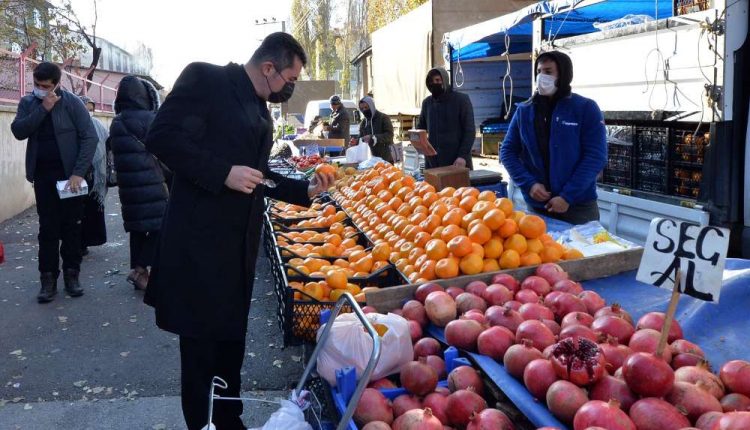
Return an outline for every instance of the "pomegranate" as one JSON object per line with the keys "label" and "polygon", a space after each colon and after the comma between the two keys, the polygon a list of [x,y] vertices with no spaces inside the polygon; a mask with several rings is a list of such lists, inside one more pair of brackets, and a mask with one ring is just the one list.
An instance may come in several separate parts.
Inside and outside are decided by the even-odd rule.
{"label": "pomegranate", "polygon": [[[650,328],[661,332],[664,324],[665,317],[665,313],[659,312],[651,312],[642,316],[638,321],[636,327],[637,329]],[[677,320],[673,319],[672,323],[671,323],[668,335],[668,342],[670,343],[683,338],[683,332]]]}
{"label": "pomegranate", "polygon": [[414,294],[415,299],[424,304],[427,296],[431,293],[435,291],[441,291],[441,292],[445,291],[443,287],[435,283],[426,283],[419,286],[416,290]]}
{"label": "pomegranate", "polygon": [[714,426],[720,419],[720,418],[724,416],[724,413],[714,412],[709,412],[698,418],[699,419],[695,422],[695,426],[701,430],[713,430]]}
{"label": "pomegranate", "polygon": [[485,311],[485,317],[491,326],[501,326],[506,328],[515,334],[518,327],[524,320],[520,313],[508,307],[492,306]]}
{"label": "pomegranate", "polygon": [[619,304],[616,303],[612,305],[604,307],[595,312],[594,315],[595,319],[607,315],[613,315],[624,319],[632,325],[633,321],[629,313],[623,309]]}
{"label": "pomegranate", "polygon": [[455,299],[456,304],[458,313],[462,314],[470,310],[475,309],[479,310],[483,312],[487,309],[487,304],[481,297],[471,293],[466,292],[457,296]]}
{"label": "pomegranate", "polygon": [[408,300],[402,308],[403,313],[403,317],[409,320],[415,321],[419,323],[423,327],[427,325],[429,321],[428,320],[424,305],[420,301],[414,300]]}
{"label": "pomegranate", "polygon": [[589,314],[593,315],[599,310],[605,306],[605,302],[603,298],[597,293],[589,290],[585,290],[577,296],[582,299],[587,308]]}
{"label": "pomegranate", "polygon": [[462,320],[455,320],[448,323],[445,327],[445,337],[447,344],[462,349],[470,351],[476,351],[477,339],[483,330],[482,325],[476,321],[467,319]]}
{"label": "pomegranate", "polygon": [[412,361],[402,366],[400,376],[401,386],[410,393],[422,396],[427,394],[433,391],[437,385],[438,380],[438,376],[434,369],[422,361]]}
{"label": "pomegranate", "polygon": [[403,311],[399,308],[398,308],[390,311],[390,313],[404,317],[403,316]]}
{"label": "pomegranate", "polygon": [[606,315],[595,319],[591,326],[592,330],[617,338],[620,343],[627,344],[635,331],[634,327],[624,319],[611,315]]}
{"label": "pomegranate", "polygon": [[486,301],[489,306],[502,305],[509,301],[513,299],[514,295],[507,287],[501,284],[492,284],[483,292],[481,297]]}
{"label": "pomegranate", "polygon": [[551,291],[551,286],[549,282],[544,278],[537,276],[528,276],[521,284],[521,290],[526,289],[534,291],[538,296],[543,297]]}
{"label": "pomegranate", "polygon": [[392,382],[389,378],[384,378],[373,381],[369,381],[371,382],[366,386],[369,388],[375,388],[381,390],[389,390],[394,388],[398,388],[398,386]]}
{"label": "pomegranate", "polygon": [[407,321],[412,342],[414,343],[423,337],[423,332],[422,327],[419,322],[412,320]]}
{"label": "pomegranate", "polygon": [[541,303],[548,307],[551,307],[552,303],[561,295],[565,293],[557,291],[556,291],[552,291],[546,295],[541,299],[540,303]]}
{"label": "pomegranate", "polygon": [[563,279],[553,284],[553,291],[557,291],[569,293],[577,295],[584,291],[580,283],[567,279]]}
{"label": "pomegranate", "polygon": [[580,324],[585,326],[590,327],[594,320],[593,316],[589,314],[585,312],[572,312],[568,314],[563,317],[561,323],[561,327],[564,328],[569,325],[574,324]]}
{"label": "pomegranate", "polygon": [[479,395],[470,389],[463,389],[455,392],[448,396],[446,412],[450,423],[455,426],[463,428],[469,423],[472,414],[480,412],[487,408],[486,401]]}
{"label": "pomegranate", "polygon": [[426,357],[425,358],[425,363],[435,370],[439,380],[443,379],[446,374],[446,368],[445,361],[440,357],[436,355],[431,355]]}
{"label": "pomegranate", "polygon": [[430,321],[436,326],[443,327],[449,322],[455,320],[457,313],[455,301],[447,292],[435,291],[428,295],[425,300],[425,307],[426,313]]}
{"label": "pomegranate", "polygon": [[636,393],[646,397],[663,397],[671,390],[675,379],[675,374],[671,367],[663,360],[650,353],[640,352],[635,352],[628,357],[622,366],[623,376],[630,389]]}
{"label": "pomegranate", "polygon": [[512,309],[516,311],[518,311],[522,305],[523,303],[520,302],[516,300],[513,300],[506,302],[504,306]]}
{"label": "pomegranate", "polygon": [[465,287],[465,291],[475,295],[481,297],[488,286],[485,282],[477,280],[476,281],[472,281],[468,283]]}
{"label": "pomegranate", "polygon": [[503,363],[509,374],[519,379],[523,377],[524,370],[527,364],[532,361],[539,358],[543,358],[542,352],[539,350],[533,347],[531,341],[526,340],[521,344],[512,345],[506,352],[503,358]]}
{"label": "pomegranate", "polygon": [[551,310],[543,305],[538,303],[527,303],[522,305],[519,311],[524,320],[532,320],[547,319],[554,320],[555,316]]}
{"label": "pomegranate", "polygon": [[397,418],[393,423],[392,430],[443,430],[443,426],[439,419],[433,415],[431,410],[428,408],[423,409],[412,409]]}
{"label": "pomegranate", "polygon": [[381,421],[389,424],[393,422],[393,410],[389,401],[379,390],[372,388],[365,388],[354,412],[353,417],[358,426],[363,426],[372,421]]}
{"label": "pomegranate", "polygon": [[461,315],[460,319],[471,319],[478,322],[482,325],[486,324],[487,321],[485,316],[483,312],[476,309],[472,309],[467,312],[462,315]]}
{"label": "pomegranate", "polygon": [[424,399],[422,403],[423,407],[430,408],[434,416],[439,419],[441,423],[446,424],[448,423],[448,419],[446,414],[447,402],[447,394],[443,394],[435,392],[427,395]]}
{"label": "pomegranate", "polygon": [[377,309],[371,306],[365,306],[361,308],[364,314],[374,313],[378,313]]}
{"label": "pomegranate", "polygon": [[555,336],[559,336],[561,329],[560,325],[554,320],[550,319],[541,319],[540,321],[546,326],[550,329]]}
{"label": "pomegranate", "polygon": [[556,344],[554,344],[545,348],[542,352],[545,359],[550,359],[552,355],[552,351],[553,351]]}
{"label": "pomegranate", "polygon": [[522,289],[515,293],[515,300],[522,304],[529,303],[538,303],[540,299],[539,295],[535,291],[528,289]]}
{"label": "pomegranate", "polygon": [[599,336],[590,328],[579,324],[569,325],[562,329],[559,336],[560,340],[573,337],[580,337],[585,338],[594,342],[598,341]]}
{"label": "pomegranate", "polygon": [[417,396],[409,394],[404,394],[397,397],[393,400],[392,405],[395,417],[398,417],[402,415],[406,412],[413,409],[421,409],[422,405],[420,400]]}
{"label": "pomegranate", "polygon": [[655,398],[643,398],[632,405],[629,412],[629,416],[639,430],[679,430],[690,426],[691,424],[687,417],[671,404],[661,399]]}
{"label": "pomegranate", "polygon": [[693,384],[703,383],[704,388],[717,399],[721,399],[725,394],[725,387],[721,379],[710,371],[709,367],[707,362],[704,361],[695,366],[687,366],[679,368],[675,372],[675,381],[687,382]]}
{"label": "pomegranate", "polygon": [[551,385],[547,391],[546,398],[546,402],[551,413],[560,420],[566,423],[572,423],[576,412],[589,400],[585,391],[571,382],[563,380],[558,380]]}
{"label": "pomegranate", "polygon": [[456,298],[461,294],[465,292],[462,288],[456,287],[449,287],[446,289],[446,293],[448,293],[451,297],[455,299]]}
{"label": "pomegranate", "polygon": [[697,355],[689,353],[681,353],[676,355],[672,359],[671,365],[675,370],[682,367],[691,366],[695,366],[701,363],[704,359]]}
{"label": "pomegranate", "polygon": [[536,275],[543,278],[551,285],[553,285],[562,280],[568,279],[569,277],[567,273],[558,265],[554,263],[545,263],[538,266],[535,272]]}
{"label": "pomegranate", "polygon": [[589,427],[598,426],[603,427],[609,430],[636,430],[636,426],[626,413],[621,409],[618,401],[614,400],[607,402],[596,400],[591,400],[582,406],[575,415],[574,420],[574,430],[584,430]]}
{"label": "pomegranate", "polygon": [[364,426],[361,430],[392,430],[392,427],[388,424],[382,421],[372,421]]}
{"label": "pomegranate", "polygon": [[512,422],[507,415],[496,409],[485,409],[477,414],[473,414],[470,418],[470,422],[466,428],[466,430],[516,430]]}
{"label": "pomegranate", "polygon": [[553,351],[550,359],[559,378],[568,380],[579,386],[584,386],[595,382],[602,378],[605,372],[605,360],[604,356],[596,343],[584,338],[581,337],[577,338],[566,338],[557,343]]}
{"label": "pomegranate", "polygon": [[505,353],[510,346],[514,344],[515,336],[509,329],[501,326],[493,326],[483,331],[477,338],[477,349],[480,354],[490,357],[499,362],[503,359]]}
{"label": "pomegranate", "polygon": [[514,293],[520,289],[518,281],[510,275],[504,273],[500,273],[492,276],[491,284],[500,284],[506,286],[510,291]]}
{"label": "pomegranate", "polygon": [[451,393],[461,390],[469,389],[470,388],[476,393],[480,395],[484,394],[484,385],[480,376],[476,370],[469,366],[459,366],[451,371],[448,377],[448,387]]}
{"label": "pomegranate", "polygon": [[[656,352],[661,335],[661,333],[652,329],[642,329],[635,332],[631,337],[627,345],[635,352],[645,352],[655,354]],[[661,357],[665,362],[670,363],[672,358],[672,354],[671,347],[666,344]]]}
{"label": "pomegranate", "polygon": [[750,428],[750,412],[730,412],[724,414],[713,428],[713,430],[746,430]]}
{"label": "pomegranate", "polygon": [[524,370],[523,377],[523,381],[529,392],[537,399],[545,399],[547,390],[551,384],[558,380],[558,378],[550,361],[542,358],[531,361]]}
{"label": "pomegranate", "polygon": [[593,400],[609,401],[610,399],[614,399],[618,401],[622,410],[627,413],[638,397],[627,385],[625,381],[606,374],[602,378],[592,386],[589,392],[589,396]]}
{"label": "pomegranate", "polygon": [[449,389],[449,388],[441,386],[437,386],[434,392],[446,396],[446,397],[451,394],[451,391]]}
{"label": "pomegranate", "polygon": [[421,339],[414,344],[414,358],[417,359],[420,357],[424,357],[432,355],[441,355],[441,347],[439,342],[433,338],[427,337]]}
{"label": "pomegranate", "polygon": [[586,306],[582,300],[573,294],[565,292],[562,292],[555,296],[549,305],[551,310],[557,318],[560,322],[564,316],[573,312],[587,312]]}
{"label": "pomegranate", "polygon": [[622,366],[615,371],[615,372],[613,376],[624,381],[623,371]]}
{"label": "pomegranate", "polygon": [[607,364],[607,370],[613,372],[620,368],[629,355],[633,353],[632,349],[625,345],[619,344],[616,338],[609,336],[605,342],[598,344],[603,353]]}
{"label": "pomegranate", "polygon": [[688,353],[696,355],[701,357],[705,357],[704,351],[697,345],[691,342],[684,339],[678,339],[670,344],[674,354]]}
{"label": "pomegranate", "polygon": [[672,404],[680,410],[685,412],[692,423],[706,412],[714,411],[719,412],[723,411],[722,406],[716,398],[707,391],[703,383],[699,381],[696,385],[686,382],[676,381],[670,393],[665,398],[668,402]]}
{"label": "pomegranate", "polygon": [[750,398],[742,394],[736,393],[731,393],[726,395],[722,398],[720,402],[722,406],[724,412],[741,411],[750,411]]}
{"label": "pomegranate", "polygon": [[742,360],[733,360],[726,363],[721,367],[720,374],[721,379],[728,389],[733,392],[742,394],[746,396],[750,397],[750,362]]}
{"label": "pomegranate", "polygon": [[516,342],[521,343],[525,338],[531,341],[534,347],[541,351],[548,346],[555,343],[555,335],[549,328],[540,321],[536,320],[526,320],[519,325],[516,331]]}

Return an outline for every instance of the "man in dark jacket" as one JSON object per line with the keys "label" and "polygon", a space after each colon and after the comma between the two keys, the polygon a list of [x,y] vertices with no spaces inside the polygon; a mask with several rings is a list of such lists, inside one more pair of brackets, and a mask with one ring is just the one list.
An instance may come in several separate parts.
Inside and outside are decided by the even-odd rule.
{"label": "man in dark jacket", "polygon": [[[146,141],[146,147],[172,170],[173,180],[168,207],[162,227],[160,244],[145,296],[146,303],[155,307],[157,326],[180,336],[183,413],[189,429],[200,429],[207,424],[208,396],[212,378],[218,375],[228,383],[228,389],[216,392],[224,396],[238,396],[256,260],[261,232],[265,195],[301,205],[309,205],[311,197],[333,185],[333,176],[316,175],[311,182],[289,179],[268,170],[268,159],[272,145],[272,121],[265,102],[282,103],[291,97],[306,56],[298,42],[288,33],[273,33],[266,38],[244,66],[232,63],[222,67],[203,63],[191,63],[180,75],[153,122]],[[241,402],[216,402],[214,409],[214,422],[218,429],[243,429]],[[275,187],[265,187],[266,178],[275,182]]]}
{"label": "man in dark jacket", "polygon": [[606,164],[607,158],[606,132],[602,114],[596,102],[571,92],[573,68],[570,58],[564,53],[552,51],[541,54],[535,62],[537,90],[530,100],[518,105],[501,148],[501,160],[515,184],[521,189],[528,206],[534,211],[575,224],[579,224],[599,219],[596,186],[596,177]]}
{"label": "man in dark jacket", "polygon": [[333,95],[329,100],[332,112],[328,129],[329,133],[328,137],[331,139],[344,139],[345,143],[348,143],[350,138],[350,123],[349,112],[344,107],[339,96]]}
{"label": "man in dark jacket", "polygon": [[372,97],[366,96],[359,103],[359,108],[363,116],[363,118],[359,126],[359,134],[361,139],[370,146],[373,156],[379,157],[388,162],[392,163],[393,159],[391,149],[394,142],[394,133],[392,124],[388,115],[376,110],[375,102]]}
{"label": "man in dark jacket", "polygon": [[80,196],[60,200],[56,187],[56,182],[67,180],[66,188],[74,192],[80,191],[82,181],[91,166],[98,139],[93,123],[82,101],[75,95],[59,88],[61,71],[55,63],[42,62],[33,71],[34,85],[33,94],[23,97],[19,103],[16,117],[11,125],[12,132],[18,140],[28,139],[26,151],[26,179],[33,183],[39,220],[39,239],[38,265],[40,273],[41,289],[37,297],[38,302],[43,303],[52,301],[57,291],[57,281],[59,274],[59,261],[62,256],[63,275],[66,293],[72,297],[78,297],[84,294],[79,282],[81,258],[81,223],[85,198]]}
{"label": "man in dark jacket", "polygon": [[450,85],[447,71],[440,67],[429,70],[426,80],[426,85],[432,95],[425,98],[422,104],[421,111],[418,121],[417,128],[427,130],[429,141],[436,151],[436,156],[425,157],[426,168],[432,168],[453,165],[472,168],[471,150],[474,143],[476,132],[474,124],[474,117],[472,104],[468,96],[452,90]]}

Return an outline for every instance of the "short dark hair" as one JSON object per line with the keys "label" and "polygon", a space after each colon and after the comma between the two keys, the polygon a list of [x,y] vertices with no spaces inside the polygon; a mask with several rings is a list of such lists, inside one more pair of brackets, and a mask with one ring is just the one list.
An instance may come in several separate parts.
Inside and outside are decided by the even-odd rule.
{"label": "short dark hair", "polygon": [[252,64],[258,65],[264,62],[269,61],[281,70],[289,68],[293,66],[295,57],[299,58],[304,67],[307,63],[307,57],[302,47],[296,39],[291,34],[280,32],[275,32],[266,37],[258,48],[253,54],[250,60]]}
{"label": "short dark hair", "polygon": [[61,78],[61,70],[58,65],[50,62],[42,62],[34,68],[33,73],[34,80],[41,81],[51,80],[53,84],[57,84]]}

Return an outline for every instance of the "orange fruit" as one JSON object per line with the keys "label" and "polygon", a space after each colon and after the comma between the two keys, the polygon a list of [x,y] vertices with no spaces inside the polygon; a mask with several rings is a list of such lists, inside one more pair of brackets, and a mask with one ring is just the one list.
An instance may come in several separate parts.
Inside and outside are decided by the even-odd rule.
{"label": "orange fruit", "polygon": [[500,209],[505,213],[506,217],[511,217],[514,211],[514,207],[513,204],[511,200],[507,198],[501,198],[497,200],[496,201],[496,206]]}
{"label": "orange fruit", "polygon": [[540,217],[536,215],[523,215],[518,223],[519,230],[521,234],[530,239],[535,239],[539,237],[546,232],[546,224],[544,220]]}
{"label": "orange fruit", "polygon": [[368,256],[363,257],[353,264],[350,265],[352,269],[358,272],[365,272],[369,273],[372,268],[374,263],[373,259],[371,255],[366,255]]}
{"label": "orange fruit", "polygon": [[461,196],[463,197],[470,196],[476,199],[478,199],[479,194],[480,194],[479,190],[473,187],[463,187],[461,188],[462,192]]}
{"label": "orange fruit", "polygon": [[448,197],[453,195],[456,190],[454,187],[444,187],[438,194],[442,197]]}
{"label": "orange fruit", "polygon": [[500,257],[504,249],[502,239],[497,237],[493,237],[483,245],[484,250],[484,254],[486,258],[490,258],[495,259]]}
{"label": "orange fruit", "polygon": [[521,266],[529,266],[538,265],[542,263],[541,257],[537,253],[533,252],[528,252],[521,255],[520,262]]}
{"label": "orange fruit", "polygon": [[480,273],[482,271],[484,263],[483,259],[479,254],[470,253],[462,258],[459,264],[459,267],[462,273],[466,275],[472,275]]}
{"label": "orange fruit", "polygon": [[562,258],[565,260],[572,260],[579,259],[584,257],[582,253],[578,250],[573,248],[570,248],[564,251]]}
{"label": "orange fruit", "polygon": [[522,218],[526,215],[524,212],[520,211],[514,211],[511,217],[517,224],[519,223],[521,218]]}
{"label": "orange fruit", "polygon": [[409,259],[410,263],[415,264],[416,260],[421,256],[425,254],[425,253],[424,249],[416,247],[413,247],[409,253],[407,258]]}
{"label": "orange fruit", "polygon": [[448,254],[448,249],[446,244],[443,240],[439,239],[430,239],[425,246],[426,255],[432,260],[436,261],[446,257]]}
{"label": "orange fruit", "polygon": [[442,226],[455,225],[461,225],[462,220],[466,213],[467,212],[460,208],[455,208],[450,210],[443,216],[442,221]]}
{"label": "orange fruit", "polygon": [[404,242],[399,248],[400,253],[402,258],[407,258],[410,254],[411,252],[414,248],[414,244],[411,242]]}
{"label": "orange fruit", "polygon": [[503,252],[499,260],[499,264],[502,269],[512,269],[520,267],[520,257],[519,253],[514,250],[511,249],[503,251]]}
{"label": "orange fruit", "polygon": [[444,241],[447,242],[453,238],[460,235],[466,235],[466,230],[456,225],[448,225],[442,230],[440,238]]}
{"label": "orange fruit", "polygon": [[436,263],[434,260],[428,259],[422,263],[424,264],[416,266],[419,267],[418,272],[419,276],[424,279],[431,280],[435,279],[436,275],[435,268],[436,270]]}
{"label": "orange fruit", "polygon": [[478,197],[477,197],[479,201],[485,201],[494,203],[497,198],[494,192],[492,191],[487,190],[479,193]]}
{"label": "orange fruit", "polygon": [[418,268],[422,266],[425,262],[429,260],[429,257],[425,254],[423,254],[416,258],[416,259],[412,264],[416,267]]}
{"label": "orange fruit", "polygon": [[478,223],[472,227],[469,231],[469,237],[472,242],[482,245],[491,239],[492,235],[492,232],[489,227],[481,223]]}
{"label": "orange fruit", "polygon": [[496,208],[494,208],[487,211],[482,218],[482,222],[493,231],[498,229],[502,226],[505,221],[505,212]]}
{"label": "orange fruit", "polygon": [[431,237],[434,238],[441,239],[442,237],[442,233],[445,228],[444,226],[439,226],[432,232]]}
{"label": "orange fruit", "polygon": [[507,238],[504,242],[503,246],[505,250],[514,250],[520,255],[526,252],[528,248],[527,244],[526,239],[523,235],[516,233]]}
{"label": "orange fruit", "polygon": [[540,254],[543,248],[544,248],[544,244],[538,239],[527,239],[527,252],[532,252],[538,254]]}
{"label": "orange fruit", "polygon": [[507,238],[517,233],[518,230],[516,222],[512,219],[505,219],[502,225],[497,231],[501,238]]}
{"label": "orange fruit", "polygon": [[483,258],[485,254],[483,246],[472,242],[472,249],[471,253],[476,254]]}
{"label": "orange fruit", "polygon": [[424,248],[427,243],[431,238],[430,234],[424,231],[421,231],[415,235],[414,240],[415,245],[421,248]]}
{"label": "orange fruit", "polygon": [[471,212],[474,206],[477,202],[476,198],[472,196],[467,196],[462,198],[458,206],[466,212]]}
{"label": "orange fruit", "polygon": [[329,227],[329,232],[340,236],[344,231],[344,225],[339,222],[336,222]]}
{"label": "orange fruit", "polygon": [[493,258],[485,258],[483,261],[483,266],[482,271],[483,273],[499,271],[500,267],[497,259]]}
{"label": "orange fruit", "polygon": [[387,243],[381,243],[374,246],[371,252],[374,261],[386,261],[391,253],[391,246]]}
{"label": "orange fruit", "polygon": [[462,235],[458,235],[449,240],[447,245],[448,249],[454,256],[459,258],[471,253],[472,249],[472,243],[468,236]]}
{"label": "orange fruit", "polygon": [[562,258],[563,254],[562,249],[557,247],[551,244],[545,246],[540,256],[543,263],[548,263],[552,262],[553,263],[558,261]]}
{"label": "orange fruit", "polygon": [[443,279],[452,278],[458,276],[459,272],[459,260],[451,257],[447,257],[437,261],[435,268],[435,273],[438,278]]}
{"label": "orange fruit", "polygon": [[348,268],[350,263],[349,262],[348,260],[341,259],[337,259],[334,261],[334,265],[343,268]]}
{"label": "orange fruit", "polygon": [[474,206],[472,210],[473,213],[477,214],[479,218],[483,217],[488,211],[495,208],[493,204],[493,203],[488,202],[479,200]]}
{"label": "orange fruit", "polygon": [[327,216],[335,215],[336,211],[336,208],[332,205],[327,205],[323,207],[322,215]]}
{"label": "orange fruit", "polygon": [[348,281],[346,274],[343,270],[329,270],[326,275],[325,280],[328,286],[333,289],[341,289],[345,288]]}

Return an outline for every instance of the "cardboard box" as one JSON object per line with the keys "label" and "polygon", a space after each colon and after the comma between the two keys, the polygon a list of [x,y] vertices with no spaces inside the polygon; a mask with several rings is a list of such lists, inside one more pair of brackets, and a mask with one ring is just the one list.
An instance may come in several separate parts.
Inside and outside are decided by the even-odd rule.
{"label": "cardboard box", "polygon": [[435,187],[439,191],[447,187],[452,187],[457,188],[470,186],[469,169],[464,167],[450,166],[446,166],[442,167],[430,169],[425,169],[423,173],[425,181]]}

